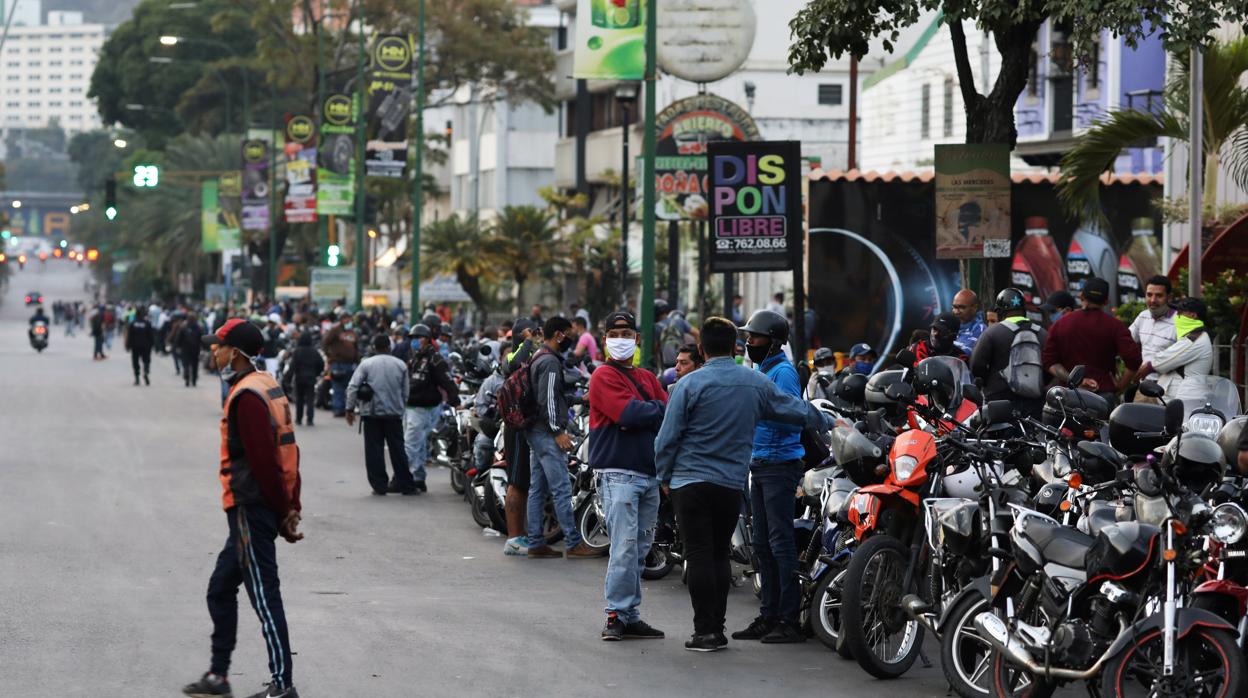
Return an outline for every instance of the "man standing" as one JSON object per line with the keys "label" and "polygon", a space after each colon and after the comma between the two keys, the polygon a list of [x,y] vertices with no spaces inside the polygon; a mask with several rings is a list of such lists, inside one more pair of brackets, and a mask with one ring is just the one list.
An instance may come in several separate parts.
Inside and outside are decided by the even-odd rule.
{"label": "man standing", "polygon": [[971,289],[962,289],[955,295],[952,305],[953,315],[960,321],[960,326],[955,343],[964,354],[971,355],[977,342],[987,327],[985,323],[979,318],[979,303],[977,295]]}
{"label": "man standing", "polygon": [[291,357],[289,369],[293,374],[296,405],[296,424],[302,426],[306,412],[307,426],[314,426],[314,414],[316,383],[324,371],[325,364],[320,352],[313,344],[313,337],[311,329],[304,329],[298,338],[296,347]]}
{"label": "man standing", "polygon": [[141,306],[136,309],[135,318],[129,324],[126,331],[125,341],[126,349],[131,352],[134,377],[134,385],[139,385],[140,377],[140,364],[142,364],[142,377],[145,384],[150,385],[150,372],[151,354],[155,341],[155,330],[147,318],[147,309]]}
{"label": "man standing", "polygon": [[[508,485],[504,506],[508,530],[508,538],[504,546],[504,555],[526,555],[528,542],[526,534],[527,518],[526,510],[530,479],[530,450],[522,431],[504,424],[504,454],[508,464]],[[538,349],[536,338],[538,327],[528,319],[521,318],[514,323],[510,332],[514,348],[502,361],[500,369],[505,377],[531,359]]]}
{"label": "man standing", "polygon": [[1019,289],[1007,288],[998,293],[994,309],[1003,320],[984,331],[975,347],[970,363],[973,376],[984,380],[983,389],[985,400],[1010,400],[1018,410],[1037,418],[1041,416],[1046,379],[1042,366],[1041,353],[1046,340],[1046,332],[1027,317],[1025,296]]}
{"label": "man standing", "polygon": [[[1172,345],[1177,341],[1175,322],[1176,313],[1170,306],[1172,288],[1170,280],[1164,276],[1158,275],[1148,280],[1145,289],[1145,298],[1146,308],[1135,319],[1129,327],[1131,337],[1141,348],[1142,361],[1150,365],[1157,363],[1158,354]],[[1137,377],[1141,380],[1158,380],[1158,375],[1154,370]],[[1155,401],[1137,392],[1136,401]]]}
{"label": "man standing", "polygon": [[527,556],[533,558],[555,558],[564,556],[545,543],[543,529],[546,499],[548,495],[552,498],[556,515],[564,534],[569,558],[584,558],[599,557],[601,553],[583,542],[577,527],[572,507],[567,454],[572,448],[572,440],[566,430],[568,418],[568,405],[565,394],[563,353],[569,350],[573,343],[570,333],[571,326],[567,319],[556,316],[546,321],[543,334],[544,345],[533,358],[529,368],[537,418],[535,423],[524,433],[530,448],[530,478],[527,507],[528,531]]}
{"label": "man standing", "polygon": [[203,343],[211,347],[214,361],[231,387],[220,422],[220,477],[230,533],[209,582],[207,601],[213,625],[211,667],[198,681],[183,687],[183,694],[198,698],[232,695],[228,679],[230,660],[236,639],[239,584],[244,585],[259,618],[268,654],[271,684],[250,698],[298,698],[292,682],[292,657],[278,574],[275,540],[279,534],[291,544],[304,537],[297,530],[300,520],[299,452],[290,420],[288,403],[273,376],[255,370],[253,362],[264,342],[259,329],[243,319],[229,319],[215,334],[203,337]]}
{"label": "man standing", "polygon": [[[797,556],[793,525],[794,499],[797,487],[805,468],[802,459],[805,454],[801,441],[801,426],[790,423],[763,421],[754,430],[753,450],[750,463],[751,482],[750,489],[754,549],[758,560],[761,585],[760,614],[746,629],[732,633],[733,640],[761,640],[766,643],[796,643],[806,641],[798,622],[801,594],[800,582],[795,575]],[[755,312],[742,331],[747,332],[747,352],[756,369],[785,394],[801,399],[802,391],[796,369],[781,349],[789,340],[789,325],[784,317],[768,310]]]}
{"label": "man standing", "polygon": [[662,421],[667,395],[651,372],[633,368],[632,359],[641,342],[634,316],[626,311],[617,311],[605,319],[608,362],[591,376],[588,394],[590,410],[589,460],[598,475],[598,484],[610,539],[610,556],[604,586],[607,619],[602,632],[602,640],[614,641],[632,638],[664,638],[664,633],[651,627],[641,619],[639,608],[641,600],[641,572],[653,540],[660,498],[654,466],[654,440]]}
{"label": "man standing", "polygon": [[[363,360],[353,374],[347,389],[346,403],[348,427],[354,424],[354,410],[359,407],[361,415],[365,445],[365,463],[368,480],[374,495],[385,496],[389,491],[410,495],[419,493],[409,468],[404,443],[404,408],[410,389],[407,365],[390,354],[390,338],[384,334],[378,334],[373,341],[374,355]],[[385,454],[388,447],[394,478],[387,483]]]}
{"label": "man standing", "polygon": [[687,344],[682,346],[678,352],[676,364],[674,368],[675,376],[677,381],[702,366],[704,362],[701,353],[696,344]]}
{"label": "man standing", "polygon": [[344,313],[339,320],[326,334],[323,339],[323,348],[329,363],[332,386],[332,410],[335,417],[345,417],[346,388],[359,360],[358,337],[350,316]]}
{"label": "man standing", "polygon": [[203,327],[197,316],[192,312],[178,330],[177,343],[182,365],[182,371],[186,387],[196,387],[199,368],[199,360],[204,332]]}
{"label": "man standing", "polygon": [[93,356],[93,360],[98,361],[108,358],[104,353],[105,330],[104,327],[104,309],[101,305],[90,317],[91,335],[94,343]]}
{"label": "man standing", "polygon": [[654,303],[656,355],[660,360],[662,368],[671,368],[675,366],[677,354],[680,347],[686,343],[686,337],[692,336],[696,341],[696,332],[688,322],[663,299],[656,299]]}
{"label": "man standing", "polygon": [[427,325],[417,324],[410,329],[409,335],[413,344],[407,366],[410,385],[406,395],[405,432],[406,455],[414,487],[421,492],[427,491],[425,462],[428,458],[428,439],[436,419],[439,406],[445,401],[453,407],[459,404],[458,387],[450,376],[448,365],[434,344],[432,331]]}
{"label": "man standing", "polygon": [[1049,295],[1044,304],[1040,306],[1041,310],[1046,314],[1048,323],[1050,327],[1063,315],[1073,311],[1077,307],[1077,303],[1072,295],[1067,290],[1060,290]]}
{"label": "man standing", "polygon": [[743,324],[745,322],[743,297],[739,294],[735,294],[733,297],[732,314],[732,321],[737,325]]}
{"label": "man standing", "polygon": [[[1133,340],[1127,327],[1112,315],[1104,311],[1104,304],[1108,301],[1109,285],[1105,280],[1093,277],[1085,281],[1081,294],[1082,309],[1062,316],[1050,329],[1042,353],[1043,369],[1063,384],[1068,380],[1070,370],[1079,365],[1085,366],[1085,374],[1081,387],[1099,393],[1113,405],[1118,391],[1131,381],[1142,362],[1140,348]],[[1121,358],[1127,370],[1115,380],[1117,362]]]}
{"label": "man standing", "polygon": [[731,586],[730,542],[741,508],[741,497],[747,481],[752,438],[761,419],[827,430],[833,421],[809,404],[783,391],[763,374],[737,365],[733,359],[738,327],[724,318],[710,317],[701,328],[701,348],[707,363],[675,385],[655,446],[657,478],[663,486],[670,487],[677,520],[684,543],[689,592],[694,612],[694,635],[684,646],[691,651],[715,651],[728,645],[723,633],[728,593]]}

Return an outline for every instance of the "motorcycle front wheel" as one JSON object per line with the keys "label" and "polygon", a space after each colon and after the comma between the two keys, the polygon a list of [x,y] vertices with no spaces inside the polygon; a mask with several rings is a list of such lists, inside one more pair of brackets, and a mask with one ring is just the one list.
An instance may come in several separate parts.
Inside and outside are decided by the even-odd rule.
{"label": "motorcycle front wheel", "polygon": [[888,679],[899,677],[909,670],[919,655],[924,635],[922,624],[907,615],[900,602],[906,591],[902,587],[908,563],[908,551],[900,541],[882,533],[864,541],[851,557],[844,585],[842,611],[842,626],[850,651],[863,669],[876,678]]}
{"label": "motorcycle front wheel", "polygon": [[482,528],[487,528],[491,526],[492,522],[487,507],[487,497],[486,493],[489,488],[488,487],[474,487],[469,499],[471,512],[474,522]]}
{"label": "motorcycle front wheel", "polygon": [[1176,640],[1173,676],[1163,677],[1163,637],[1161,629],[1150,630],[1106,664],[1101,677],[1101,692],[1107,698],[1134,696],[1233,698],[1241,695],[1245,687],[1243,655],[1230,631],[1196,625],[1183,637]]}
{"label": "motorcycle front wheel", "polygon": [[816,585],[812,594],[809,612],[811,625],[814,635],[827,647],[835,651],[846,659],[852,659],[853,655],[848,646],[843,629],[842,613],[843,585],[847,573],[844,565],[839,564],[828,570]]}
{"label": "motorcycle front wheel", "polygon": [[590,547],[598,551],[606,551],[610,545],[610,540],[605,518],[600,508],[595,505],[592,497],[584,502],[576,513],[578,530],[583,541]]}
{"label": "motorcycle front wheel", "polygon": [[1047,698],[1055,692],[1056,684],[1047,680],[1039,680],[1024,669],[1010,662],[1001,652],[994,649],[991,659],[992,667],[992,694],[1000,698]]}
{"label": "motorcycle front wheel", "polygon": [[656,545],[651,547],[644,564],[641,577],[647,580],[658,580],[667,576],[675,566],[676,560],[669,553],[666,547]]}
{"label": "motorcycle front wheel", "polygon": [[458,464],[453,463],[450,468],[450,482],[452,490],[458,494],[464,494],[467,484],[467,476]]}
{"label": "motorcycle front wheel", "polygon": [[984,698],[992,692],[992,646],[981,635],[974,624],[975,618],[982,612],[992,610],[987,601],[980,594],[972,594],[964,597],[949,611],[947,628],[941,639],[941,664],[945,677],[955,692],[963,698]]}

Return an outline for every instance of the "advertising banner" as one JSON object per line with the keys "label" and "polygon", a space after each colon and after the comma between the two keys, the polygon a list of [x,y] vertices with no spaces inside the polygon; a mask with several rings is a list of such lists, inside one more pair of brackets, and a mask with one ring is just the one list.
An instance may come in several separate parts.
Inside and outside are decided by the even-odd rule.
{"label": "advertising banner", "polygon": [[760,137],[757,125],[745,110],[728,100],[712,94],[701,94],[674,102],[656,116],[656,148],[655,171],[657,199],[656,216],[661,220],[705,220],[709,213],[707,198],[707,148],[710,143],[723,141],[736,142],[758,141]]}
{"label": "advertising banner", "polygon": [[267,231],[269,226],[269,144],[261,140],[247,140],[242,143],[243,164],[242,181],[242,226],[244,230]]}
{"label": "advertising banner", "polygon": [[801,248],[802,226],[800,144],[796,140],[748,143],[714,142],[708,145],[710,198],[710,264],[712,272],[767,271],[791,270],[797,262],[796,254]]}
{"label": "advertising banner", "polygon": [[284,216],[287,223],[298,223],[313,222],[317,221],[316,206],[316,164],[315,124],[311,117],[301,114],[292,116],[287,122],[285,131],[286,177],[287,186],[284,204]]}
{"label": "advertising banner", "polygon": [[219,237],[218,218],[220,213],[218,195],[218,181],[214,179],[206,179],[201,184],[201,250],[205,253],[219,252],[222,248],[219,243]]}
{"label": "advertising banner", "polygon": [[218,240],[220,249],[230,250],[240,248],[242,206],[241,201],[242,177],[240,172],[230,172],[219,176],[218,181],[218,203],[220,211],[218,218]]}
{"label": "advertising banner", "polygon": [[337,84],[335,91],[327,96],[322,108],[319,145],[317,153],[317,213],[323,215],[348,215],[352,213],[356,162],[356,152],[354,136],[356,108],[355,101],[349,91],[349,75],[329,84]]}
{"label": "advertising banner", "polygon": [[314,303],[324,308],[331,306],[335,301],[354,298],[356,277],[354,269],[346,268],[322,267],[312,267],[310,271],[310,294]]}
{"label": "advertising banner", "polygon": [[638,80],[644,79],[645,65],[645,13],[651,0],[577,0],[576,46],[574,52],[573,78],[583,79]]}
{"label": "advertising banner", "polygon": [[411,82],[413,53],[411,38],[406,35],[384,34],[377,36],[373,44],[367,85],[366,142],[366,176],[403,178],[407,153],[407,126],[412,98]]}
{"label": "advertising banner", "polygon": [[1010,257],[1011,187],[1008,144],[948,144],[935,146],[936,254],[938,259],[946,259]]}

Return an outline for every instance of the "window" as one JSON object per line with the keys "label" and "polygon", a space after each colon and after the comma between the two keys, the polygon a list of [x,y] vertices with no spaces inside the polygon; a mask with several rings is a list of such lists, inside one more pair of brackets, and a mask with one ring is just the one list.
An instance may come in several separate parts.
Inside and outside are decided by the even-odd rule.
{"label": "window", "polygon": [[80,100],[75,100],[70,102],[70,106],[73,107],[82,107],[84,103]]}
{"label": "window", "polygon": [[28,52],[32,54],[37,53],[39,53],[43,50],[39,47],[35,47],[33,46],[28,49]]}
{"label": "window", "polygon": [[820,84],[818,87],[818,104],[823,105],[838,106],[842,104],[843,94],[843,86],[840,84]]}
{"label": "window", "polygon": [[930,84],[923,84],[921,87],[921,106],[920,139],[925,140],[930,139],[930,107],[931,95]]}
{"label": "window", "polygon": [[74,53],[80,53],[84,50],[82,46],[74,46],[72,47],[71,47],[70,51]]}
{"label": "window", "polygon": [[39,101],[29,101],[27,104],[28,107],[35,108],[39,108],[41,104]]}
{"label": "window", "polygon": [[948,138],[953,135],[954,123],[954,111],[953,107],[954,95],[954,81],[952,77],[946,77],[943,86],[943,137]]}
{"label": "window", "polygon": [[76,74],[71,74],[68,79],[75,80],[81,80],[84,76],[80,73]]}
{"label": "window", "polygon": [[54,40],[58,40],[63,38],[63,35],[58,33],[46,35],[45,39]]}
{"label": "window", "polygon": [[70,88],[70,93],[81,93],[83,92],[83,88],[79,87],[74,87]]}
{"label": "window", "polygon": [[49,48],[49,53],[60,53],[64,50],[60,47],[58,46],[54,46]]}
{"label": "window", "polygon": [[[10,61],[6,63],[6,67],[11,68],[20,68],[20,61]],[[16,77],[11,75],[10,78]]]}
{"label": "window", "polygon": [[63,77],[62,76],[61,74],[50,74],[46,77],[50,80],[59,80]]}
{"label": "window", "polygon": [[71,60],[70,63],[71,66],[80,66],[84,64],[84,61],[80,59],[75,59],[77,60]]}
{"label": "window", "polygon": [[51,101],[47,104],[51,108],[58,108],[62,106],[62,102],[58,101]]}
{"label": "window", "polygon": [[52,87],[47,91],[51,94],[58,94],[62,92],[62,88],[58,87]]}
{"label": "window", "polygon": [[20,108],[20,101],[10,101],[6,103],[6,107],[11,108]]}
{"label": "window", "polygon": [[57,67],[61,66],[63,62],[59,60],[54,60],[48,62],[49,67]]}
{"label": "window", "polygon": [[41,62],[37,60],[31,60],[33,61],[28,61],[27,67],[39,67],[41,66]]}
{"label": "window", "polygon": [[37,87],[31,87],[27,89],[28,94],[40,94],[41,92],[41,88]]}

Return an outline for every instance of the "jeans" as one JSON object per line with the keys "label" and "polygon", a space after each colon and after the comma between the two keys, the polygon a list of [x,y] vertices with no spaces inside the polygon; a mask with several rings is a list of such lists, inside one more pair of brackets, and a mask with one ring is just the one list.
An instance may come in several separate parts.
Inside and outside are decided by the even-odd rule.
{"label": "jeans", "polygon": [[211,640],[212,656],[209,671],[220,676],[228,675],[231,655],[235,646],[238,617],[237,595],[240,584],[245,586],[252,606],[259,619],[269,658],[269,669],[275,687],[281,689],[292,685],[292,658],[278,575],[275,540],[278,534],[278,516],[260,504],[235,507],[227,511],[229,534],[210,579],[207,594],[207,603],[213,623]]}
{"label": "jeans", "polygon": [[346,412],[346,393],[349,382],[356,367],[355,363],[340,363],[336,362],[331,364],[332,400],[331,399],[332,410],[335,415],[340,415]]}
{"label": "jeans", "polygon": [[671,490],[674,510],[684,547],[685,566],[689,592],[694,613],[695,633],[701,635],[724,631],[727,601],[731,583],[730,549],[732,537],[741,512],[741,491],[707,482],[697,482]]}
{"label": "jeans", "polygon": [[428,458],[428,439],[438,412],[439,407],[416,407],[408,406],[405,410],[405,441],[407,458],[412,477],[417,483],[424,483],[426,479],[426,471],[425,464]]}
{"label": "jeans", "polygon": [[105,356],[103,347],[104,347],[103,335],[96,335],[92,337],[94,341],[93,358],[102,358]]}
{"label": "jeans", "polygon": [[752,481],[750,494],[751,498],[754,550],[758,560],[761,583],[760,613],[764,618],[785,620],[794,624],[798,621],[801,593],[800,583],[796,577],[797,555],[793,522],[795,510],[795,493],[803,471],[802,461],[753,461],[751,465]]}
{"label": "jeans", "polygon": [[657,479],[650,476],[617,472],[604,472],[599,475],[598,486],[610,539],[610,555],[604,585],[607,613],[615,612],[621,623],[630,624],[640,621],[639,606],[642,600],[641,573],[648,553],[653,542],[660,498]]}
{"label": "jeans", "polygon": [[296,424],[302,424],[306,415],[307,423],[310,427],[313,423],[313,418],[316,388],[314,382],[296,382],[294,388],[295,393],[294,398],[296,405]]}
{"label": "jeans", "polygon": [[369,483],[375,492],[386,492],[389,482],[386,471],[384,450],[388,448],[396,487],[401,490],[411,490],[414,486],[404,447],[404,437],[403,418],[399,416],[390,417],[362,417],[363,427],[366,471]]}
{"label": "jeans", "polygon": [[575,547],[582,541],[577,528],[571,500],[571,486],[568,465],[568,456],[556,443],[554,435],[540,428],[526,430],[525,435],[530,448],[530,484],[528,493],[527,510],[529,541],[541,545],[545,539],[543,527],[546,498],[548,494],[552,498],[557,519],[564,533],[567,550]]}

